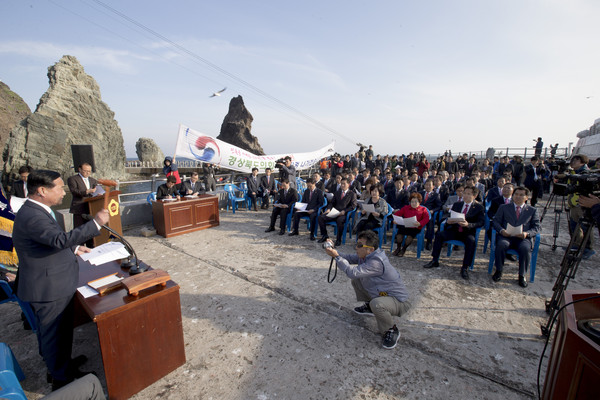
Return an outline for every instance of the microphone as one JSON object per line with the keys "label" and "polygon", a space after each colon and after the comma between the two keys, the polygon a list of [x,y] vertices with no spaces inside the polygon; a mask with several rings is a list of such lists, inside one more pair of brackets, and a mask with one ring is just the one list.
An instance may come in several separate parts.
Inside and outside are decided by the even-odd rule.
{"label": "microphone", "polygon": [[[126,260],[122,261],[121,268],[125,269],[129,269],[129,274],[133,275],[141,273],[147,270],[147,266],[140,265],[139,260],[133,248],[129,242],[117,232],[111,228],[105,225],[99,225],[103,228],[119,239],[119,240],[126,248],[130,254]],[[94,219],[90,214],[82,214],[82,219],[90,221]]]}

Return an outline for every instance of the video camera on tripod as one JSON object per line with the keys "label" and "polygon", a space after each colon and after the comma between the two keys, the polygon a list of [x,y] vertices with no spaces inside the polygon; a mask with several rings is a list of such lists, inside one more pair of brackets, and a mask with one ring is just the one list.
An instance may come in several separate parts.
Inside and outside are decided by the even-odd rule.
{"label": "video camera on tripod", "polygon": [[553,193],[563,196],[567,196],[572,194],[577,195],[582,195],[587,196],[591,194],[595,195],[600,194],[600,173],[591,171],[586,173],[566,175],[557,175],[558,182],[554,184],[554,188]]}

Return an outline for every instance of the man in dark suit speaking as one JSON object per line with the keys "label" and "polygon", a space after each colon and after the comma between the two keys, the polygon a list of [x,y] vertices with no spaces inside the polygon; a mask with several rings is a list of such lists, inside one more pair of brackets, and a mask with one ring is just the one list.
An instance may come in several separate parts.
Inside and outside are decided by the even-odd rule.
{"label": "man in dark suit speaking", "polygon": [[84,198],[92,197],[98,181],[91,177],[92,169],[91,165],[87,163],[83,163],[78,168],[79,174],[67,178],[67,183],[72,196],[70,211],[73,215],[73,226],[77,227],[86,223],[86,222],[82,215],[89,213],[89,206],[84,202]]}
{"label": "man in dark suit speaking", "polygon": [[109,222],[108,210],[102,210],[91,220],[68,233],[63,231],[55,219],[51,206],[60,205],[65,194],[63,181],[58,172],[43,170],[35,170],[28,176],[28,199],[21,208],[15,219],[13,233],[13,242],[19,258],[19,266],[17,278],[17,294],[19,298],[30,303],[34,311],[40,352],[53,379],[53,390],[63,386],[81,375],[71,359],[73,332],[73,312],[74,296],[78,283],[79,270],[76,255],[91,251],[86,246],[76,246],[99,234],[100,226]]}
{"label": "man in dark suit speaking", "polygon": [[[527,287],[527,281],[524,275],[529,266],[531,256],[532,244],[532,237],[535,237],[540,230],[540,223],[536,208],[525,204],[528,198],[530,193],[528,189],[524,187],[517,187],[512,196],[513,203],[501,205],[495,215],[493,221],[493,228],[498,232],[496,244],[495,257],[496,271],[492,277],[495,282],[501,281],[505,256],[508,249],[515,249],[519,255],[519,276],[518,281],[520,286]],[[514,227],[522,226],[521,233],[511,235],[507,230],[509,224]]]}

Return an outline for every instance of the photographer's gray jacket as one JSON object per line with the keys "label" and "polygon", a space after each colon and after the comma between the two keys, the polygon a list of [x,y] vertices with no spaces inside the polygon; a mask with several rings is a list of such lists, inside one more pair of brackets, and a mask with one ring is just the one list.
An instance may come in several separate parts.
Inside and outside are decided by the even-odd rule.
{"label": "photographer's gray jacket", "polygon": [[[363,259],[359,259],[358,255],[354,254],[340,254],[336,259],[337,265],[350,279],[359,279],[363,287],[372,298],[387,296],[395,297],[398,301],[403,302],[408,300],[408,292],[398,271],[392,265],[382,249],[378,249],[373,252]],[[357,264],[356,266],[350,264]]]}

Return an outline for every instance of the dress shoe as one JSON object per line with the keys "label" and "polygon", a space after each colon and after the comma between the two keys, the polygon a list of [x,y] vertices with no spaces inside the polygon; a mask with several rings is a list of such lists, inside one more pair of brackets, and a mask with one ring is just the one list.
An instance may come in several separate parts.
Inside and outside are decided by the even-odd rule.
{"label": "dress shoe", "polygon": [[528,285],[527,280],[523,277],[525,276],[519,275],[518,282],[520,287],[526,288]]}
{"label": "dress shoe", "polygon": [[279,235],[284,235],[285,233],[285,231],[284,230],[280,230],[279,233]]}
{"label": "dress shoe", "polygon": [[498,271],[497,271],[493,274],[492,279],[495,282],[499,282],[501,280],[502,276],[502,272]]}
{"label": "dress shoe", "polygon": [[335,242],[335,247],[337,247],[341,246],[342,242],[341,239],[337,239]]}
{"label": "dress shoe", "polygon": [[293,231],[291,232],[290,232],[288,236],[295,236],[299,235],[299,232],[297,231]]}
{"label": "dress shoe", "polygon": [[271,232],[275,230],[274,227],[270,227],[266,229],[265,232]]}
{"label": "dress shoe", "polygon": [[318,241],[318,243],[324,243],[328,238],[328,236],[322,236]]}
{"label": "dress shoe", "polygon": [[461,268],[461,272],[460,273],[462,278],[466,280],[470,280],[469,279],[468,269],[466,268]]}
{"label": "dress shoe", "polygon": [[315,241],[315,236],[314,235],[310,235],[310,239],[311,241]]}
{"label": "dress shoe", "polygon": [[394,256],[398,256],[401,250],[401,246],[398,246],[393,252],[393,254]]}
{"label": "dress shoe", "polygon": [[424,264],[424,268],[435,268],[440,266],[439,262],[436,260],[431,260],[430,262],[425,265]]}
{"label": "dress shoe", "polygon": [[263,204],[262,206],[261,204],[261,209],[266,209],[267,207],[267,206]]}
{"label": "dress shoe", "polygon": [[428,251],[432,249],[432,245],[431,241],[427,241],[426,244],[425,248],[427,249],[425,250],[429,250]]}
{"label": "dress shoe", "polygon": [[405,252],[407,248],[406,246],[403,246],[398,254],[399,257],[403,257],[405,254]]}

